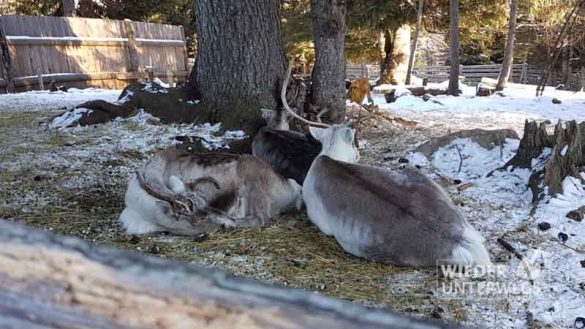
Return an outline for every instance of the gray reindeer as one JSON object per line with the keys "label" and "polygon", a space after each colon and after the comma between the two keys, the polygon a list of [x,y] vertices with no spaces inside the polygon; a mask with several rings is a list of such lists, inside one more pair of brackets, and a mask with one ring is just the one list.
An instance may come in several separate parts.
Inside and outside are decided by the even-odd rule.
{"label": "gray reindeer", "polygon": [[274,216],[286,210],[294,208],[300,209],[302,204],[301,187],[292,179],[287,180],[276,173],[262,161],[251,155],[223,154],[219,153],[193,154],[173,149],[169,149],[158,153],[130,179],[125,199],[125,208],[120,216],[120,221],[127,232],[131,234],[143,234],[160,231],[165,231],[180,235],[198,235],[212,231],[222,226],[229,227],[247,227],[264,225]]}
{"label": "gray reindeer", "polygon": [[[345,125],[328,126],[301,118],[306,123],[328,128],[310,127],[310,133],[323,144],[321,151],[311,165],[303,184],[302,193],[310,220],[325,234],[334,236],[346,252],[370,260],[398,265],[417,266],[434,266],[440,263],[459,265],[490,265],[489,255],[483,243],[484,239],[465,219],[442,188],[416,169],[408,167],[400,171],[391,171],[381,168],[357,164],[359,153],[355,145],[355,130]],[[281,97],[285,107],[294,117],[298,117],[286,103],[286,99]]]}

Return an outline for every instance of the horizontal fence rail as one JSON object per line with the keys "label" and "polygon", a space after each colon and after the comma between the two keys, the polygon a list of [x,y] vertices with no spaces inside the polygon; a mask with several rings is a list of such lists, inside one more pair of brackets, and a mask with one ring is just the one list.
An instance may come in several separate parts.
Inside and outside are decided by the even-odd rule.
{"label": "horizontal fence rail", "polygon": [[[476,85],[484,78],[497,79],[501,68],[501,64],[490,64],[488,65],[464,65],[460,66],[460,75],[465,83],[469,85]],[[538,84],[543,74],[543,70],[538,68],[532,67],[526,64],[514,64],[510,78],[511,82],[530,84]],[[380,69],[379,65],[367,64],[346,64],[346,79],[353,80],[360,78],[366,78],[373,81],[378,80],[380,76]],[[447,81],[449,77],[450,66],[426,66],[413,68],[413,75],[422,79],[426,78],[430,82],[435,83]],[[568,74],[567,79],[567,85],[577,88],[580,86],[585,86],[585,67],[578,71],[574,71]],[[549,80],[549,85],[555,86],[559,84],[561,79],[559,71],[554,73]]]}
{"label": "horizontal fence rail", "polygon": [[99,19],[37,16],[0,16],[0,35],[4,35],[11,64],[7,73],[6,65],[0,65],[0,93],[12,87],[16,90],[40,89],[52,82],[65,83],[69,86],[88,87],[122,88],[130,82],[146,78],[149,71],[154,71],[154,75],[172,81],[184,80],[188,74],[187,56],[184,29],[180,26],[140,22]]}

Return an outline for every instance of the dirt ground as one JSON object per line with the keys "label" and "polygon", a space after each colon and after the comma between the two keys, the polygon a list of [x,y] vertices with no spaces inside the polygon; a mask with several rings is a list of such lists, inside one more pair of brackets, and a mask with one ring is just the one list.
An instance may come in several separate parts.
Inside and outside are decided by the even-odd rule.
{"label": "dirt ground", "polygon": [[[0,218],[20,222],[57,233],[75,236],[92,242],[184,261],[201,263],[220,267],[231,273],[250,277],[384,308],[411,316],[464,322],[472,325],[506,327],[527,315],[521,306],[512,306],[505,297],[484,302],[465,298],[448,298],[437,293],[436,269],[401,268],[369,262],[346,254],[333,239],[323,235],[309,222],[304,212],[284,214],[267,227],[212,234],[207,241],[198,242],[191,238],[159,234],[138,237],[126,235],[116,221],[123,208],[123,199],[129,175],[157,148],[172,144],[172,135],[177,131],[161,125],[152,125],[134,120],[121,120],[96,127],[77,128],[63,131],[52,130],[38,124],[57,113],[49,108],[7,108],[0,105]],[[379,121],[367,124],[361,136],[368,143],[361,151],[361,162],[392,168],[402,167],[407,152],[430,137],[442,135],[449,131],[441,123],[411,127]],[[472,224],[480,222],[495,212],[506,213],[505,206],[482,203],[480,198],[466,199],[450,188],[453,199],[462,209]],[[497,255],[506,253],[495,249],[493,240],[489,251]]]}

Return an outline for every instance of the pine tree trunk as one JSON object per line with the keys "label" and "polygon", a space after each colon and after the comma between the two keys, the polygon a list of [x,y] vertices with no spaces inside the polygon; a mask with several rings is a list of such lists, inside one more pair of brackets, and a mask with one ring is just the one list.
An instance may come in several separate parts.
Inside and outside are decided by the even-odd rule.
{"label": "pine tree trunk", "polygon": [[78,3],[78,0],[62,0],[63,14],[63,16],[68,17],[75,17]]}
{"label": "pine tree trunk", "polygon": [[508,34],[506,43],[505,52],[501,68],[499,73],[498,80],[496,87],[496,90],[503,90],[505,87],[508,81],[512,71],[513,59],[514,43],[516,31],[516,22],[517,16],[518,0],[511,0],[510,6],[509,21]]}
{"label": "pine tree trunk", "polygon": [[418,40],[419,37],[422,20],[424,0],[419,0],[417,11],[417,18],[415,32],[411,48],[409,60],[406,76],[405,83],[407,85],[411,83],[411,77],[414,64],[416,56],[416,52]]}
{"label": "pine tree trunk", "polygon": [[460,63],[459,56],[459,30],[458,26],[459,22],[459,0],[450,0],[450,59],[451,57],[450,66],[449,84],[448,91],[449,95],[458,96],[459,94],[459,67]]}
{"label": "pine tree trunk", "polygon": [[378,84],[405,84],[409,58],[411,49],[410,44],[410,36],[411,32],[410,25],[406,24],[395,30],[386,30],[385,35],[385,51],[386,55],[382,66],[380,79],[378,80]]}
{"label": "pine tree trunk", "polygon": [[191,82],[201,95],[201,106],[211,111],[211,121],[222,122],[227,129],[239,128],[251,133],[263,123],[260,114],[260,108],[274,109],[278,104],[279,94],[286,67],[286,63],[281,36],[279,11],[279,0],[241,1],[237,0],[214,1],[210,0],[194,0],[197,27],[198,49],[196,63],[191,74]]}
{"label": "pine tree trunk", "polygon": [[310,103],[320,109],[327,109],[326,120],[335,123],[343,121],[345,116],[345,69],[344,44],[346,3],[342,0],[312,0],[311,6],[315,52],[315,65],[312,74],[311,96]]}

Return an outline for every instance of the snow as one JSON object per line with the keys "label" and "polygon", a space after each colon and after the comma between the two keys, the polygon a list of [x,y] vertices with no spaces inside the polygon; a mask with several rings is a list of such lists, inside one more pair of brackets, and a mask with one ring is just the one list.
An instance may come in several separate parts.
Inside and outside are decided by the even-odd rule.
{"label": "snow", "polygon": [[87,115],[91,114],[93,111],[89,109],[81,107],[82,108],[77,108],[67,112],[62,115],[57,117],[49,123],[49,127],[55,129],[64,129],[69,127],[73,125],[78,122],[78,120]]}
{"label": "snow", "polygon": [[[585,269],[580,265],[580,261],[585,259],[585,225],[565,217],[568,212],[585,205],[585,188],[578,179],[569,177],[563,181],[563,194],[547,198],[540,203],[533,215],[529,214],[532,195],[526,185],[531,172],[527,169],[494,171],[492,175],[487,176],[493,170],[500,168],[514,155],[519,143],[519,140],[507,139],[501,149],[499,145],[491,150],[485,149],[469,138],[459,138],[442,147],[428,159],[420,153],[411,153],[407,156],[411,164],[420,166],[428,175],[452,179],[460,179],[464,183],[471,183],[470,187],[460,192],[450,187],[450,192],[463,199],[478,201],[480,205],[505,210],[490,212],[488,217],[483,221],[472,222],[490,242],[489,247],[493,256],[494,250],[502,249],[493,241],[509,232],[516,232],[510,242],[522,253],[526,255],[530,266],[534,266],[533,261],[544,266],[531,274],[536,276],[530,284],[517,272],[505,273],[503,281],[512,288],[520,289],[521,294],[512,294],[504,296],[512,309],[522,309],[524,304],[537,322],[557,328],[572,328],[576,318],[585,315],[585,297],[579,285],[585,281]],[[505,323],[497,319],[502,316],[495,312],[485,312],[482,321],[488,321],[487,327],[510,328],[524,328],[526,323]],[[525,265],[516,259],[512,259],[503,266],[518,268]],[[537,223],[548,222],[552,228],[544,232],[539,230]],[[570,236],[564,244],[557,236],[561,232]],[[543,153],[539,158],[547,157],[550,153],[550,149]]]}
{"label": "snow", "polygon": [[[372,95],[375,102],[381,109],[413,120],[422,121],[428,126],[447,124],[451,129],[469,129],[465,126],[470,120],[475,123],[475,128],[511,128],[521,133],[525,119],[529,119],[542,121],[547,120],[554,122],[558,120],[582,120],[585,116],[585,92],[561,91],[548,87],[543,96],[535,97],[536,86],[516,84],[511,84],[502,93],[505,97],[496,94],[488,97],[475,97],[475,87],[461,85],[463,94],[459,97],[440,95],[433,98],[441,103],[426,102],[419,97],[409,96],[400,97],[393,103],[386,103],[383,95],[377,94]],[[428,88],[446,88],[446,83],[429,84]],[[560,99],[563,104],[552,104],[552,98]]]}
{"label": "snow", "polygon": [[9,94],[0,94],[0,113],[5,112],[24,111],[22,112],[45,111],[51,111],[62,110],[66,108],[72,108],[82,103],[90,100],[101,99],[110,102],[115,102],[120,94],[121,90],[109,90],[89,88],[83,89],[70,88],[67,92],[59,91],[55,92],[43,91],[33,91],[21,93]]}

